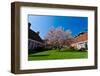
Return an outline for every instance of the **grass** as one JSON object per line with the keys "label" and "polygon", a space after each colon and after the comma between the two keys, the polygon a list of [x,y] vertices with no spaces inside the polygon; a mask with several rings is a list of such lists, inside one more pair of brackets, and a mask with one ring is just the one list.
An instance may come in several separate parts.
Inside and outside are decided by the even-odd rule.
{"label": "grass", "polygon": [[62,59],[76,59],[87,58],[88,57],[88,53],[84,51],[85,52],[74,51],[70,51],[66,50],[65,52],[65,49],[61,49],[60,51],[58,50],[50,50],[36,53],[32,53],[28,55],[28,59],[29,61],[36,60],[49,60]]}

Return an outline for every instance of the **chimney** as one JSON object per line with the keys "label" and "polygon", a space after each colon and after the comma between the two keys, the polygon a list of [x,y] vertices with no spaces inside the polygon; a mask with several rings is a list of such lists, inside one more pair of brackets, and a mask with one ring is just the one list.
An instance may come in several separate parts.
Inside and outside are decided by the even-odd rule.
{"label": "chimney", "polygon": [[31,23],[28,23],[28,29],[30,29],[31,25]]}
{"label": "chimney", "polygon": [[40,32],[38,30],[37,32],[38,36]]}

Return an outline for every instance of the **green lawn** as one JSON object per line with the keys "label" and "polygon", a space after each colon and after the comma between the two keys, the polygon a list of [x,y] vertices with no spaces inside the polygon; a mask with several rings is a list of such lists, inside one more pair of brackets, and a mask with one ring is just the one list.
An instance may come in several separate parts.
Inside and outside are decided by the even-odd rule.
{"label": "green lawn", "polygon": [[49,60],[62,59],[74,59],[87,58],[88,57],[88,53],[87,52],[83,52],[75,51],[77,52],[73,51],[66,51],[60,50],[62,51],[56,50],[47,50],[49,51],[45,51],[31,54],[28,55],[28,59],[29,61],[34,60]]}

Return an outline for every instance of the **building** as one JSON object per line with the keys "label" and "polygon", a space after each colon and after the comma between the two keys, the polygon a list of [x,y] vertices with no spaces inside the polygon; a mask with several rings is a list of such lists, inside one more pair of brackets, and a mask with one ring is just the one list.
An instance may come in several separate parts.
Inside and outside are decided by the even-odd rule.
{"label": "building", "polygon": [[42,46],[43,42],[44,41],[40,38],[39,33],[40,32],[34,32],[31,28],[30,29],[31,25],[32,24],[28,23],[28,49],[32,49],[33,50]]}
{"label": "building", "polygon": [[79,33],[74,39],[73,44],[72,42],[71,46],[76,48],[79,49],[83,48],[87,49],[88,47],[88,36],[87,32],[81,32],[83,33]]}

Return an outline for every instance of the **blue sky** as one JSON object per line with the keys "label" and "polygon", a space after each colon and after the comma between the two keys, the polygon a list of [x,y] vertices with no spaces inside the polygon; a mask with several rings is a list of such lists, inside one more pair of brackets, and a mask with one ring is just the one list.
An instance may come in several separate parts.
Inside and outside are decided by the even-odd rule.
{"label": "blue sky", "polygon": [[59,27],[63,27],[65,31],[66,30],[71,30],[72,34],[72,36],[76,36],[78,33],[83,32],[87,32],[88,24],[88,17],[81,17],[67,16],[49,16],[35,15],[29,15],[28,18],[28,22],[32,23],[31,24],[31,29],[35,31],[35,32],[39,31],[40,33],[40,37],[43,39],[46,34],[51,27],[56,27],[54,28]]}

